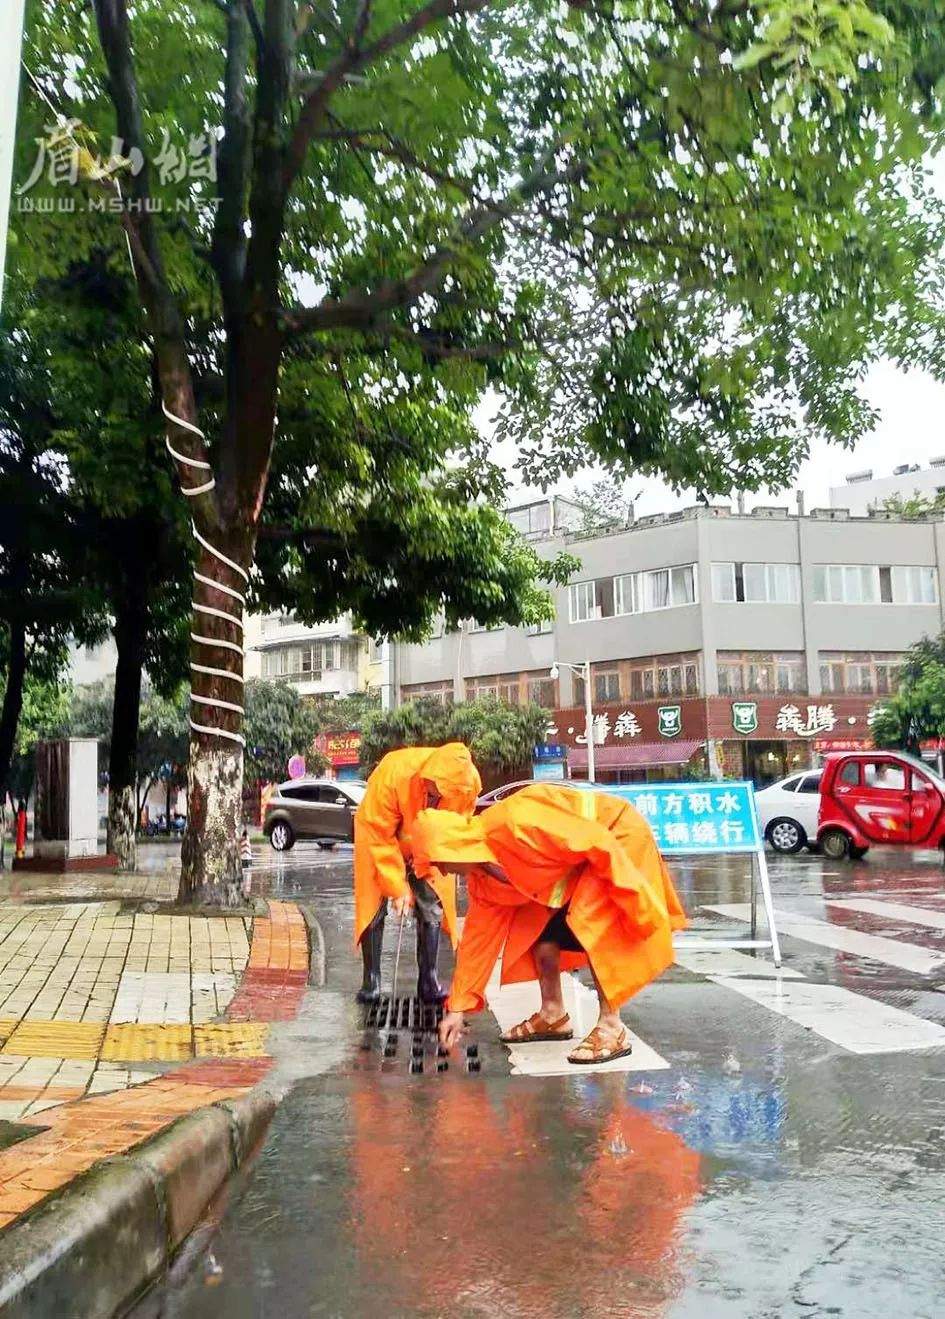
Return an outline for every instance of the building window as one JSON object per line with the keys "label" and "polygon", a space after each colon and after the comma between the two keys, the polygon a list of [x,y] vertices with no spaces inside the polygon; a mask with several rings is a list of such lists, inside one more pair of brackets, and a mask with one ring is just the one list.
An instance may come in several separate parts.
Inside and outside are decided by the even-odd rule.
{"label": "building window", "polygon": [[897,604],[936,604],[938,597],[935,568],[917,565],[906,566],[892,565],[817,565],[814,569],[814,600],[823,603],[868,604],[888,603]]}
{"label": "building window", "polygon": [[537,678],[528,680],[527,688],[528,702],[548,709],[554,709],[557,704],[557,683],[552,678]]}
{"label": "building window", "polygon": [[700,690],[699,659],[698,654],[683,654],[679,655],[659,656],[631,662],[629,668],[629,700],[644,700],[671,695],[698,695]]}
{"label": "building window", "polygon": [[571,623],[595,620],[614,616],[615,612],[614,578],[601,578],[573,584],[570,589],[570,619]]}
{"label": "building window", "polygon": [[536,624],[527,625],[526,632],[527,636],[537,636],[551,634],[554,629],[554,619],[548,619]]}
{"label": "building window", "polygon": [[721,695],[766,694],[805,694],[807,690],[805,660],[802,652],[771,653],[747,652],[718,652],[717,658],[719,691]]}
{"label": "building window", "polygon": [[713,563],[712,568],[713,598],[716,602],[738,602],[796,604],[800,602],[800,574],[798,565],[789,563]]}
{"label": "building window", "polygon": [[570,621],[574,623],[693,604],[697,599],[696,573],[694,564],[621,575],[572,584],[570,591]]}
{"label": "building window", "polygon": [[550,501],[543,501],[510,511],[507,515],[509,523],[525,536],[537,536],[550,534],[552,527],[552,513]]}
{"label": "building window", "polygon": [[405,702],[420,699],[430,699],[439,701],[444,704],[452,704],[454,699],[453,682],[445,681],[437,683],[404,685],[401,690],[401,699]]}
{"label": "building window", "polygon": [[821,689],[823,693],[838,694],[846,693],[853,694],[864,693],[885,695],[896,691],[903,657],[900,653],[879,653],[857,652],[851,653],[821,652],[819,656]]}
{"label": "building window", "polygon": [[504,625],[500,623],[487,624],[471,618],[467,623],[467,631],[470,633],[480,633],[501,631]]}
{"label": "building window", "polygon": [[498,675],[467,680],[466,687],[466,700],[472,700],[488,697],[496,698],[512,705],[518,705],[520,701],[520,682],[518,676]]}
{"label": "building window", "polygon": [[936,578],[934,569],[930,567],[916,566],[895,566],[890,569],[892,602],[898,604],[936,604],[938,599]]}
{"label": "building window", "polygon": [[613,669],[594,673],[594,701],[600,704],[620,701],[621,697],[619,670]]}

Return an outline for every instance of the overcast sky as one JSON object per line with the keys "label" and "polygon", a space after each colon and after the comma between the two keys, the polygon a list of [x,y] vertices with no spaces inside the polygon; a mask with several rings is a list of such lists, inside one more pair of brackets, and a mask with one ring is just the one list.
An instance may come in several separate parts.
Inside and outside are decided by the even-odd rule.
{"label": "overcast sky", "polygon": [[[829,487],[844,484],[849,473],[871,468],[876,477],[892,474],[893,467],[908,462],[927,467],[930,459],[945,454],[945,386],[921,371],[903,371],[889,362],[877,364],[867,376],[863,386],[866,397],[880,415],[875,429],[864,435],[853,450],[831,445],[817,445],[801,468],[795,489],[803,490],[806,509],[829,505]],[[655,480],[630,481],[629,490],[643,491],[634,508],[637,516],[666,511],[695,502],[693,490],[676,495],[666,484]],[[939,197],[945,199],[945,153],[936,158],[927,158],[930,179]],[[482,434],[491,434],[491,420],[500,402],[494,395],[483,400],[476,417]],[[746,507],[771,502],[794,504],[793,490],[774,495],[763,492],[746,497]],[[515,456],[514,448],[495,445],[492,457],[511,471]],[[519,480],[514,483],[515,498],[541,494],[527,489]],[[569,493],[574,483],[561,483],[558,493]],[[575,477],[575,483],[585,483],[594,477],[590,471],[585,478]]]}
{"label": "overcast sky", "polygon": [[[871,468],[876,476],[891,475],[893,467],[907,462],[928,466],[929,459],[945,454],[945,387],[921,371],[903,371],[888,363],[879,364],[870,372],[863,385],[866,396],[881,415],[876,428],[864,436],[852,451],[838,446],[818,445],[801,469],[797,488],[804,491],[806,508],[829,505],[829,486],[843,484],[850,472]],[[664,511],[695,502],[693,491],[677,495],[661,481],[641,480],[630,483],[630,489],[644,491],[634,507],[638,516]],[[482,431],[488,435],[499,400],[493,395],[482,403],[476,418]],[[785,492],[777,496],[761,494],[747,496],[747,504],[774,502],[793,505],[793,493]],[[492,457],[510,469],[514,460],[514,448],[495,445]],[[515,498],[541,493],[528,490],[513,474]],[[572,487],[563,482],[558,491],[567,494]]]}

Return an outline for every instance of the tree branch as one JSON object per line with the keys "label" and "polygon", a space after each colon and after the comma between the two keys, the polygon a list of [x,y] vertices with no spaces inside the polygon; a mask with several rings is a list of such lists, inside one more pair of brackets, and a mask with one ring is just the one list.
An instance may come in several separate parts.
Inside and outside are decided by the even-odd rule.
{"label": "tree branch", "polygon": [[217,194],[218,202],[214,223],[211,253],[213,265],[219,279],[225,317],[230,319],[238,314],[241,305],[242,283],[246,258],[246,241],[244,219],[252,140],[250,111],[247,98],[249,51],[249,12],[255,13],[251,0],[231,0],[226,9],[226,58],[224,88],[224,135],[219,149]]}
{"label": "tree branch", "polygon": [[[134,215],[126,211],[123,222],[140,257],[132,262],[139,290],[150,323],[163,399],[169,412],[195,426],[197,415],[191,371],[187,354],[184,321],[164,272],[160,246],[150,207],[149,170],[126,0],[94,0],[95,16],[108,76],[108,90],[115,112],[117,133],[128,151],[137,148],[144,163],[131,182],[131,196],[136,205]],[[184,426],[173,427],[176,450],[198,463],[209,462],[206,446],[200,436]],[[217,524],[219,514],[212,490],[190,500],[195,519],[208,528]],[[193,466],[178,464],[178,471],[182,486],[194,485]]]}
{"label": "tree branch", "polygon": [[264,36],[257,12],[256,12],[254,0],[243,0],[246,13],[256,46],[258,56],[261,56],[264,50],[265,44]]}
{"label": "tree branch", "polygon": [[390,313],[414,304],[422,295],[435,289],[459,255],[463,245],[478,240],[497,224],[538,195],[560,183],[574,181],[588,168],[581,162],[559,171],[548,172],[543,165],[530,176],[523,180],[503,199],[484,204],[472,210],[460,226],[453,240],[438,248],[427,260],[401,279],[382,281],[373,292],[351,292],[338,299],[326,298],[314,307],[296,309],[285,313],[286,328],[295,333],[343,328],[362,329],[377,328]]}
{"label": "tree branch", "polygon": [[475,13],[487,7],[495,0],[431,0],[408,19],[390,29],[368,47],[360,44],[366,31],[369,5],[363,0],[358,18],[344,49],[327,68],[303,104],[287,153],[284,176],[286,190],[290,187],[302,167],[310,141],[323,119],[330,99],[347,79],[421,33],[435,22],[464,14]]}

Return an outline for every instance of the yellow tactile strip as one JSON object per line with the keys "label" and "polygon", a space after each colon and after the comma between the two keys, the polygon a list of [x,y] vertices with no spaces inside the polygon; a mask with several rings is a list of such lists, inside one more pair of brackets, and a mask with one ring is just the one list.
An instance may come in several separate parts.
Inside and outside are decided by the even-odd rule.
{"label": "yellow tactile strip", "polygon": [[181,1061],[196,1056],[227,1056],[254,1057],[263,1055],[268,1026],[264,1023],[239,1022],[197,1025],[140,1023],[103,1026],[96,1023],[74,1022],[24,1022],[17,1025],[0,1052],[0,1056],[72,1059],[97,1059],[114,1062]]}
{"label": "yellow tactile strip", "polygon": [[[37,1135],[0,1152],[0,1230],[98,1160],[132,1147],[183,1113],[226,1096],[244,1092],[263,1079],[271,1061],[264,1052],[270,1021],[289,1020],[299,1008],[307,976],[304,919],[294,903],[269,902],[269,918],[256,920],[253,932],[254,949],[258,930],[261,949],[223,1021],[160,1022],[15,1020],[10,1034],[36,1046],[81,1052],[19,1056],[5,1047],[0,1050],[0,1115],[38,1125]],[[176,1068],[154,1077],[153,1073],[162,1063]],[[98,1041],[98,1053],[88,1056],[91,1039]],[[152,1074],[134,1067],[135,1062],[150,1065]],[[0,965],[3,960],[3,932],[0,928]]]}

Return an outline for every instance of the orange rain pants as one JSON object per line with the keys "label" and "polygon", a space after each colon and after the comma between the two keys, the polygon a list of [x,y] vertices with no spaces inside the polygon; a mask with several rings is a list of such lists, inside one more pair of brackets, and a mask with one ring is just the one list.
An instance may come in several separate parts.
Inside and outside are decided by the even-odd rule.
{"label": "orange rain pants", "polygon": [[[358,942],[384,899],[406,897],[410,892],[406,877],[406,864],[411,858],[411,832],[417,815],[426,805],[425,779],[434,783],[441,796],[441,807],[467,817],[472,814],[482,784],[467,747],[461,743],[450,743],[437,748],[409,747],[387,753],[369,777],[367,791],[355,814],[354,841],[355,939]],[[426,876],[443,906],[443,922],[454,948],[457,940],[456,893],[455,877],[433,869]]]}
{"label": "orange rain pants", "polygon": [[506,883],[478,867],[467,875],[469,907],[462,934],[448,1006],[450,1010],[474,1012],[483,1008],[486,985],[501,952],[503,984],[538,978],[533,952],[553,909],[568,905],[567,922],[585,952],[561,952],[562,969],[576,969],[589,963],[608,1001],[617,1007],[664,971],[673,962],[672,931],[684,927],[687,919],[647,822],[627,801],[598,792],[545,784],[528,787],[466,823],[444,816],[425,825],[432,813],[424,813],[415,830],[420,857],[444,866],[465,861],[482,864],[487,850],[509,878]]}

